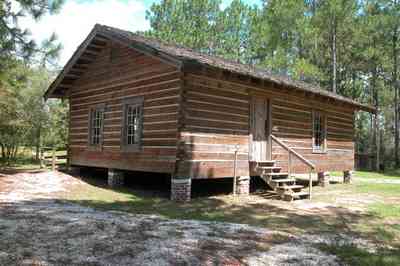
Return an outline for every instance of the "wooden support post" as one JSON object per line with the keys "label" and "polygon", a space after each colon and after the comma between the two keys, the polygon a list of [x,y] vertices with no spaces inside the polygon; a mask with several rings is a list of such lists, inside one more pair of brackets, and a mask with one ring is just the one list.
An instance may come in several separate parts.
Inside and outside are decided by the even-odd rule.
{"label": "wooden support post", "polygon": [[288,177],[291,178],[291,171],[292,159],[292,155],[290,151],[288,151]]}
{"label": "wooden support post", "polygon": [[67,155],[66,160],[66,168],[67,170],[70,169],[70,165],[71,167],[70,162],[70,153],[69,146],[67,146],[67,152],[66,157]]}
{"label": "wooden support post", "polygon": [[55,171],[56,167],[56,150],[53,146],[52,153],[52,171]]}
{"label": "wooden support post", "polygon": [[45,161],[43,149],[40,149],[39,153],[40,169],[42,169],[46,167],[45,163],[44,159]]}
{"label": "wooden support post", "polygon": [[234,166],[233,187],[233,195],[236,196],[237,188],[237,157],[238,149],[238,145],[236,145],[234,155]]}
{"label": "wooden support post", "polygon": [[310,171],[309,176],[309,198],[311,201],[312,197],[312,171]]}

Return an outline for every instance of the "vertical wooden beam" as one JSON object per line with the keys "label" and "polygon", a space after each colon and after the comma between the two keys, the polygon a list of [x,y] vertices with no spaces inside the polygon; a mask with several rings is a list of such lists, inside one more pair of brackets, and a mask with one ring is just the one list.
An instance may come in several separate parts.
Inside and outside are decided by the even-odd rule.
{"label": "vertical wooden beam", "polygon": [[56,167],[56,151],[55,147],[53,147],[52,152],[52,171],[55,171]]}
{"label": "vertical wooden beam", "polygon": [[236,196],[237,188],[237,160],[238,146],[235,147],[234,158],[234,168],[233,185],[233,195]]}
{"label": "vertical wooden beam", "polygon": [[181,143],[183,142],[182,132],[185,128],[186,112],[185,108],[186,106],[186,71],[181,69],[180,78],[179,103],[178,101],[178,116],[177,131],[176,154],[175,169],[173,174],[172,172],[172,177],[178,177],[183,174],[181,167],[185,158],[185,143]]}
{"label": "vertical wooden beam", "polygon": [[309,198],[311,201],[312,197],[312,172],[314,171],[310,170],[309,175]]}

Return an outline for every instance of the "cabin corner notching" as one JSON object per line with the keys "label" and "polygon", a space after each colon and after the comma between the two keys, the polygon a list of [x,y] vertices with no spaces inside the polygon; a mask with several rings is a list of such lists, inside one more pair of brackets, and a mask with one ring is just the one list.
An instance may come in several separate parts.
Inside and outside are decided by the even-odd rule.
{"label": "cabin corner notching", "polygon": [[[282,190],[281,183],[299,195],[298,186],[287,181],[277,182],[285,179],[290,180],[292,173],[306,173],[312,164],[317,172],[353,170],[354,164],[354,144],[353,139],[354,113],[358,110],[374,112],[373,108],[304,83],[277,76],[272,76],[267,72],[234,62],[197,53],[181,47],[166,45],[158,41],[106,26],[97,25],[81,45],[45,94],[46,98],[67,97],[70,103],[69,160],[71,165],[171,174],[173,199],[189,200],[192,179],[232,177],[236,168],[241,191],[248,191],[248,176],[265,176],[266,183],[276,191]],[[289,174],[283,179],[283,173]]]}

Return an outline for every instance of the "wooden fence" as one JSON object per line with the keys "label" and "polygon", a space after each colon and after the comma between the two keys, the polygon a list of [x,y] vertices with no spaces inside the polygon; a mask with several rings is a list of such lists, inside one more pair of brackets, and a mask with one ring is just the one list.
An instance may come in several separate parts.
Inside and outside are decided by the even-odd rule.
{"label": "wooden fence", "polygon": [[66,164],[67,158],[67,152],[65,151],[57,151],[52,148],[50,148],[46,147],[42,149],[41,155],[41,159],[40,161],[41,167],[50,167],[50,165],[53,171],[61,165]]}

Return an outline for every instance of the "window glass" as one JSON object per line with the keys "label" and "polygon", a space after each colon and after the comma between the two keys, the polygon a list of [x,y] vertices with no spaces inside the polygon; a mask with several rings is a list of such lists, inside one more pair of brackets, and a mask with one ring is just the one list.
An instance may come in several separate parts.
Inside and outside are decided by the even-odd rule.
{"label": "window glass", "polygon": [[91,110],[91,114],[90,133],[90,144],[95,146],[100,144],[102,136],[103,115],[103,109],[99,108],[96,108]]}
{"label": "window glass", "polygon": [[316,150],[323,151],[325,148],[325,138],[326,134],[325,121],[325,116],[320,113],[321,112],[315,111],[314,110],[313,117],[313,149]]}
{"label": "window glass", "polygon": [[126,138],[126,144],[129,145],[135,144],[139,144],[140,138],[140,130],[141,126],[140,125],[141,119],[140,114],[141,116],[141,107],[137,105],[127,105],[126,110],[126,122],[125,126]]}
{"label": "window glass", "polygon": [[143,123],[143,97],[139,97],[137,98],[129,99],[125,100],[124,105],[124,115],[122,137],[122,148],[129,150],[139,148],[141,144],[142,133]]}

